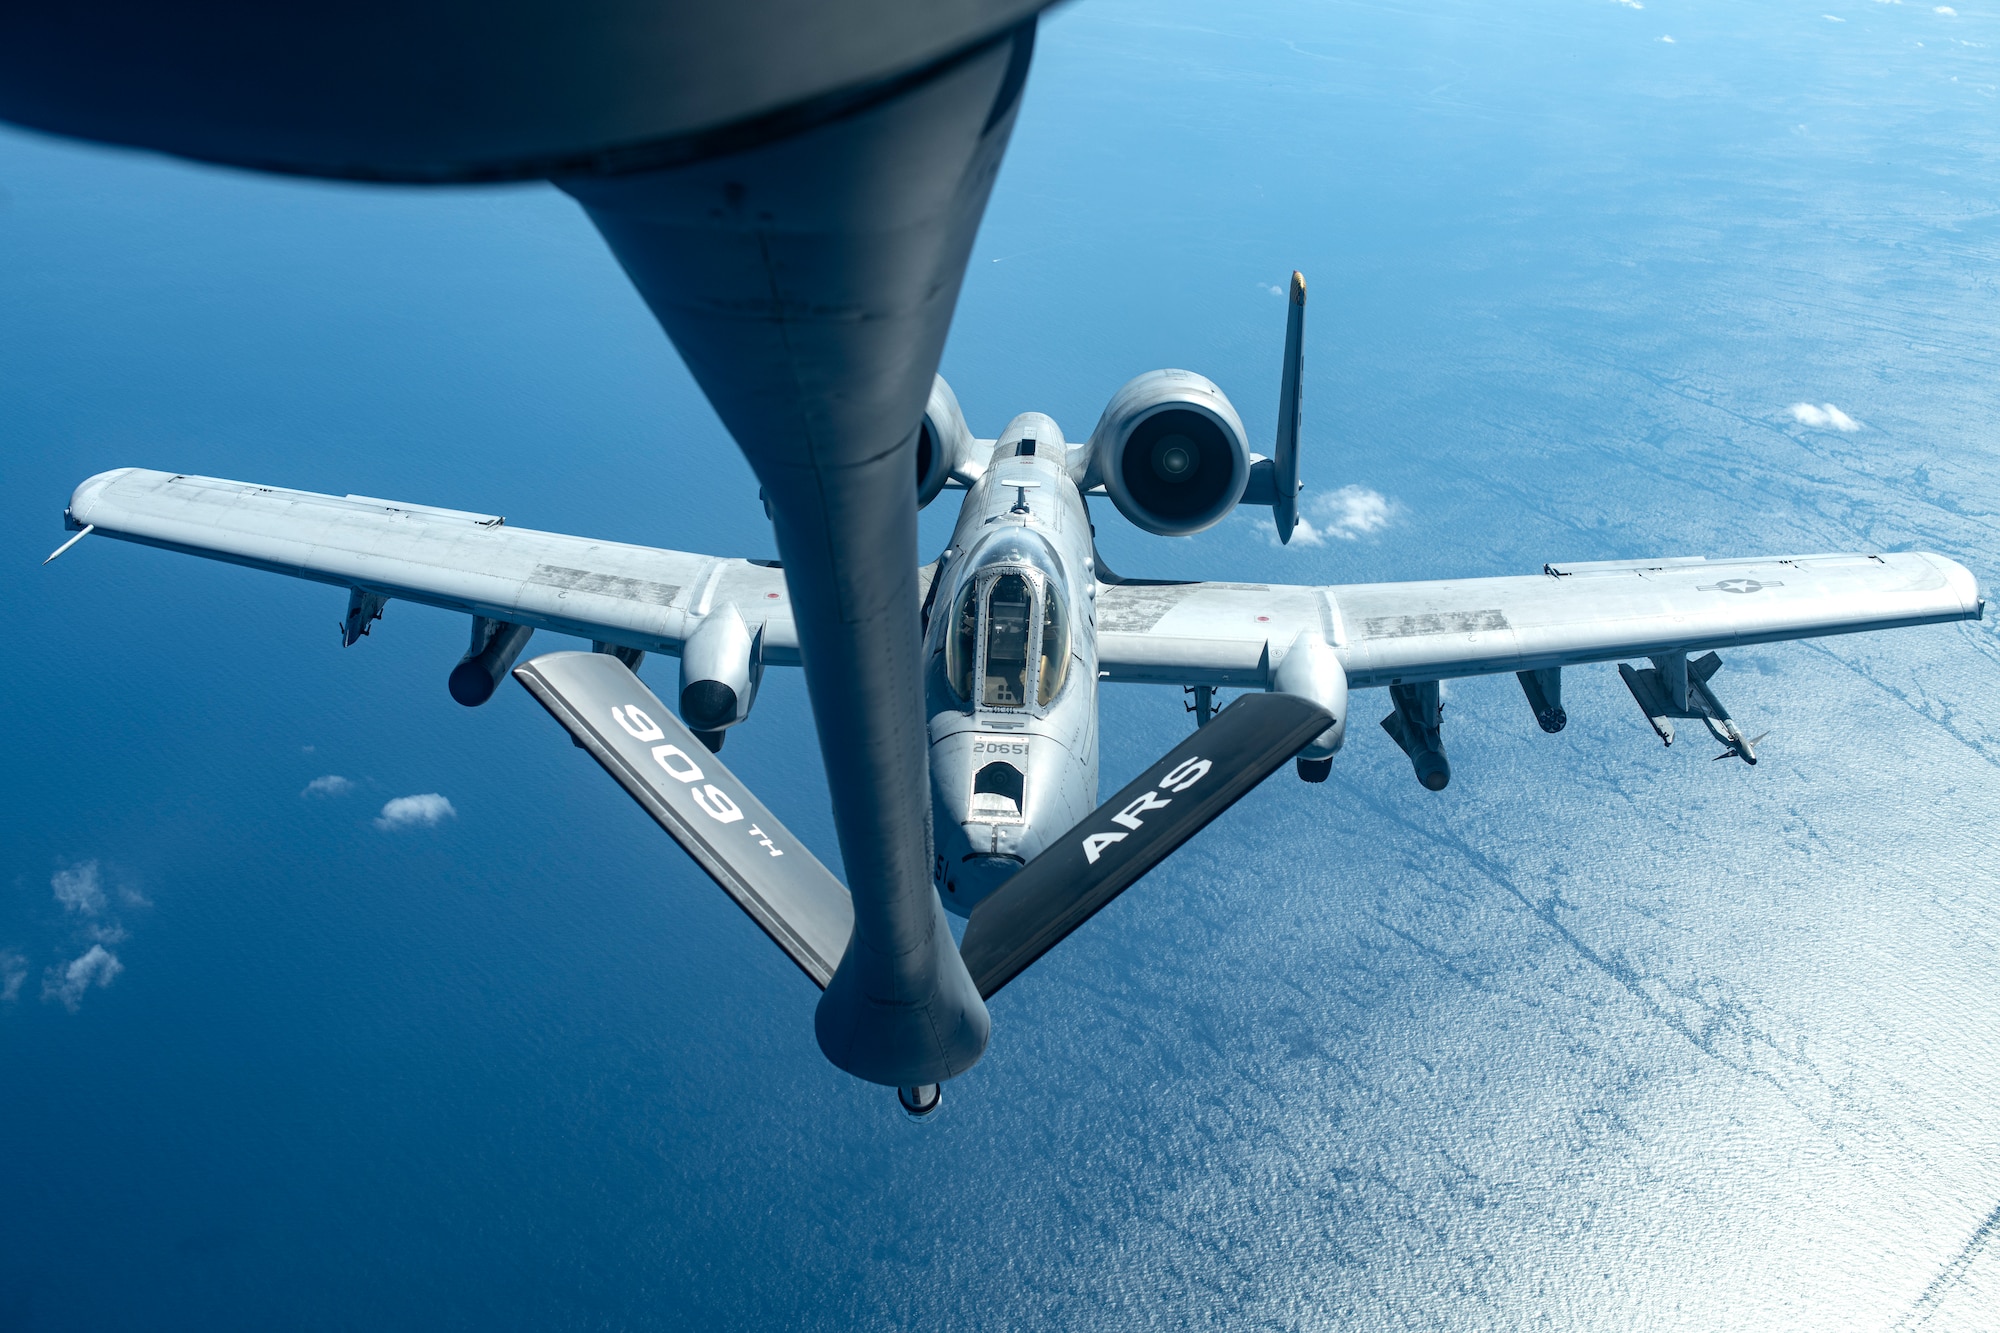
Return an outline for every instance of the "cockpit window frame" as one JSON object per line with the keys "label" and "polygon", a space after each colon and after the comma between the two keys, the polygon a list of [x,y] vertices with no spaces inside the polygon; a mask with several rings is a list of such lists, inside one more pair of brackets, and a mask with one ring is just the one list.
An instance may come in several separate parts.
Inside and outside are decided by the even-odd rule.
{"label": "cockpit window frame", "polygon": [[[1037,697],[1040,623],[1043,590],[1036,572],[1021,566],[1000,565],[981,570],[979,598],[981,630],[978,641],[978,667],[974,674],[978,711],[1015,713],[1032,711],[1029,703]],[[1021,649],[1019,702],[1011,704],[992,700],[994,674],[992,654],[997,634],[992,605],[1004,582],[1018,580],[1026,594],[1019,639]]]}
{"label": "cockpit window frame", "polygon": [[[1053,584],[1044,579],[1043,586],[1034,601],[1035,628],[1033,697],[1039,710],[1046,710],[1059,698],[1068,681],[1072,639],[1070,612],[1067,600],[1057,593]],[[1051,651],[1050,636],[1055,636],[1055,651]],[[1047,681],[1052,676],[1052,687]]]}
{"label": "cockpit window frame", "polygon": [[[1058,622],[1066,628],[1072,612],[1049,575],[1031,565],[1008,563],[981,567],[954,593],[938,651],[944,655],[947,685],[958,702],[974,712],[1043,714],[1061,699],[1071,676],[1068,659],[1074,651],[1073,631],[1063,634],[1062,661],[1050,663],[1050,673],[1058,679],[1052,692],[1043,697],[1044,637],[1050,623],[1048,610],[1052,597],[1058,607]],[[1022,578],[1029,591],[1026,681],[1020,705],[987,703],[988,651],[992,636],[991,597],[1000,580],[1010,575]],[[962,603],[970,593],[977,611],[970,670],[962,678],[954,672],[958,655],[951,640],[957,635]]]}
{"label": "cockpit window frame", "polygon": [[[942,641],[939,650],[942,655],[947,687],[961,704],[970,704],[974,696],[974,684],[978,677],[983,637],[984,608],[979,578],[975,575],[954,592],[943,625]],[[962,643],[962,625],[968,601],[973,614],[969,653]]]}
{"label": "cockpit window frame", "polygon": [[[933,627],[939,631],[934,651],[941,661],[947,689],[960,709],[969,713],[1042,716],[1059,703],[1069,688],[1076,633],[1075,611],[1061,591],[1064,585],[1059,558],[1041,542],[1026,544],[1015,534],[988,543],[953,562],[964,573],[950,593],[947,612],[933,616]],[[1030,591],[1029,631],[1033,644],[1029,654],[1026,688],[1021,706],[989,704],[984,701],[992,590],[999,579],[1011,573],[1023,577]],[[1059,681],[1045,703],[1041,697],[1043,633],[1048,624],[1047,608],[1052,596],[1059,605],[1059,619],[1066,629],[1063,662],[1051,665]],[[953,640],[958,635],[962,604],[969,593],[976,609],[973,650],[969,664],[960,664]],[[960,667],[966,688],[960,691],[960,675],[953,667]]]}

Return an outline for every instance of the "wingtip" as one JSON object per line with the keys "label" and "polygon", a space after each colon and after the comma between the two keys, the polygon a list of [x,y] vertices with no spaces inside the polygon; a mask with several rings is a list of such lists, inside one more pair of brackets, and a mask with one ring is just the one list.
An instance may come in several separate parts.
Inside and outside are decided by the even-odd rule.
{"label": "wingtip", "polygon": [[1294,270],[1291,276],[1289,299],[1295,305],[1303,306],[1306,302],[1306,283],[1301,271]]}

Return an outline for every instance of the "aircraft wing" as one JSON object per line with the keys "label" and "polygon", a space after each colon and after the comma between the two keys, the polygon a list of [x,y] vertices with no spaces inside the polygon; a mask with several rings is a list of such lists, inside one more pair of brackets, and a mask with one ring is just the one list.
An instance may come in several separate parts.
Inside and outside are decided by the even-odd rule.
{"label": "aircraft wing", "polygon": [[1303,631],[1317,631],[1340,654],[1352,688],[1571,665],[1978,618],[1984,605],[1976,580],[1962,565],[1932,553],[1811,555],[1721,560],[1697,558],[1548,565],[1532,576],[1320,587],[1124,580],[1099,587],[1095,616],[1100,669],[1110,681],[1268,688],[1272,664]]}
{"label": "aircraft wing", "polygon": [[[1117,580],[1100,586],[1095,604],[1099,667],[1111,681],[1268,687],[1270,666],[1303,631],[1316,631],[1341,654],[1351,687],[1544,668],[1981,617],[1984,603],[1970,571],[1940,555],[1897,553],[1551,564],[1532,576],[1320,587],[1247,583]],[[674,653],[711,610],[733,604],[750,626],[762,626],[762,662],[796,665],[799,653],[784,574],[774,564],[657,549],[506,526],[502,517],[349,495],[342,497],[145,469],[120,469],[88,479],[74,492],[68,525],[136,542],[641,650]]]}
{"label": "aircraft wing", "polygon": [[211,478],[127,468],[92,476],[75,491],[66,518],[72,530],[91,525],[99,534],[339,586],[635,649],[675,653],[709,612],[732,603],[753,631],[762,626],[761,659],[767,665],[798,665],[797,640],[784,573],[775,564],[662,550],[507,526],[502,517],[354,496],[334,496]]}

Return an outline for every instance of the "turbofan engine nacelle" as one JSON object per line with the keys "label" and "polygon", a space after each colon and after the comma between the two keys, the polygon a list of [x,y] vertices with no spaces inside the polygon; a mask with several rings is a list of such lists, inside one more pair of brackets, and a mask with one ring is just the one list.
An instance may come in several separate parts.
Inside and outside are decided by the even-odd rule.
{"label": "turbofan engine nacelle", "polygon": [[1226,396],[1213,382],[1194,372],[1166,369],[1146,373],[1127,382],[1111,400],[1093,433],[1090,445],[1090,476],[1103,484],[1119,511],[1132,523],[1155,535],[1189,535],[1207,529],[1229,514],[1243,496],[1252,463],[1242,422]]}
{"label": "turbofan engine nacelle", "polygon": [[920,425],[917,452],[918,507],[927,506],[944,488],[953,471],[966,463],[973,438],[954,393],[942,376],[935,376],[930,397]]}
{"label": "turbofan engine nacelle", "polygon": [[733,604],[725,604],[709,614],[684,644],[681,659],[679,703],[682,719],[712,751],[720,751],[725,730],[746,719],[762,676],[758,636],[752,634]]}

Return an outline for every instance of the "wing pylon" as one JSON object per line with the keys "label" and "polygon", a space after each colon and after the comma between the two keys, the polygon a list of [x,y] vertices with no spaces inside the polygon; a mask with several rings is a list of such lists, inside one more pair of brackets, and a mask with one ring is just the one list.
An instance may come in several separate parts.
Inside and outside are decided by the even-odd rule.
{"label": "wing pylon", "polygon": [[1758,762],[1754,747],[1763,737],[1747,739],[1707,683],[1723,663],[1718,654],[1712,651],[1691,662],[1683,652],[1651,657],[1654,667],[1637,669],[1620,662],[1619,672],[1652,728],[1669,747],[1675,740],[1674,720],[1700,720],[1726,749],[1718,758],[1736,757],[1753,766]]}

